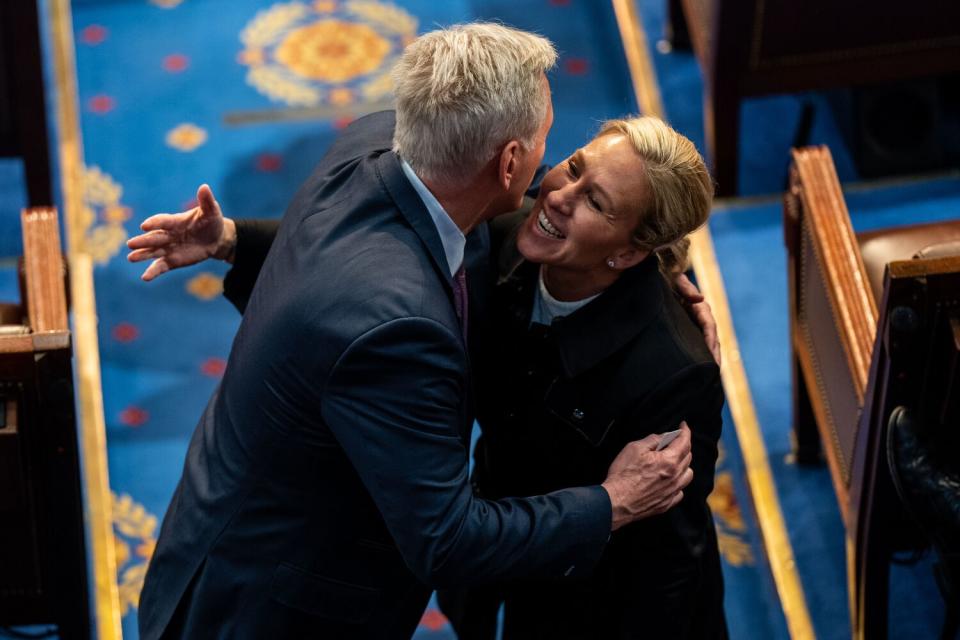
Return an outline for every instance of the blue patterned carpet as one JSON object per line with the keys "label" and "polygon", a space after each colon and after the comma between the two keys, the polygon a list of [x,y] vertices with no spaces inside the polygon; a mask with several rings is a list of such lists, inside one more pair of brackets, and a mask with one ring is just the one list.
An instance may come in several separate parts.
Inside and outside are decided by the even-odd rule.
{"label": "blue patterned carpet", "polygon": [[[557,44],[562,56],[552,79],[556,116],[545,160],[554,163],[590,137],[600,120],[636,110],[617,29],[609,3],[582,0],[480,1],[333,1],[267,3],[250,0],[163,0],[116,2],[90,0],[73,4],[78,78],[87,178],[87,240],[98,259],[96,281],[111,484],[115,497],[115,528],[125,637],[136,638],[136,601],[161,518],[178,479],[190,432],[222,372],[238,318],[220,296],[223,269],[214,264],[172,273],[147,286],[137,278],[143,268],[125,263],[122,243],[150,213],[187,208],[200,181],[210,182],[226,212],[235,216],[277,216],[342,126],[358,115],[377,108],[387,98],[384,73],[407,40],[435,26],[476,19],[495,19],[545,34]],[[746,500],[739,450],[732,429],[727,429],[714,503],[724,549],[728,616],[733,637],[784,638],[787,633]],[[425,614],[417,638],[453,637],[442,615],[432,606]]]}
{"label": "blue patterned carpet", "polygon": [[[108,447],[125,637],[136,638],[136,602],[163,512],[178,479],[190,432],[223,370],[239,317],[220,297],[223,268],[214,264],[170,274],[148,285],[138,280],[142,267],[126,264],[121,246],[148,214],[187,208],[199,182],[209,181],[227,213],[236,216],[276,216],[342,127],[354,117],[382,107],[389,94],[383,76],[406,41],[435,26],[476,19],[494,19],[549,36],[561,51],[560,63],[551,77],[556,115],[545,159],[554,163],[590,137],[601,120],[637,110],[613,12],[608,0],[321,0],[277,3],[260,0],[74,0],[73,7],[86,171],[86,242],[98,259],[96,275]],[[800,468],[789,462],[790,397],[785,266],[778,193],[783,187],[790,145],[805,102],[815,107],[809,143],[829,144],[842,182],[860,179],[825,96],[806,94],[747,100],[742,113],[740,193],[772,197],[757,204],[720,204],[710,223],[743,358],[816,636],[822,639],[849,638],[843,530],[826,468]],[[787,638],[786,625],[759,540],[736,438],[728,414],[714,498],[724,562],[727,613],[732,638]],[[960,179],[950,177],[894,186],[859,187],[846,194],[856,230],[960,216]],[[674,126],[703,147],[700,71],[690,53],[656,51],[664,20],[665,0],[636,0],[647,34],[667,115]],[[925,558],[919,565],[893,567],[891,638],[935,638],[943,611]],[[15,213],[23,201],[19,167],[0,162],[0,257],[18,253]],[[416,638],[453,638],[447,622],[432,605],[425,613]],[[12,261],[0,258],[0,300],[17,297]]]}

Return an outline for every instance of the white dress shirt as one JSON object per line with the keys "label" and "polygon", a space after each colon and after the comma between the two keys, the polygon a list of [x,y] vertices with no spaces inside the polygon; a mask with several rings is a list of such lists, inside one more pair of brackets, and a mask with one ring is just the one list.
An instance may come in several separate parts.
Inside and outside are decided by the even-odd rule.
{"label": "white dress shirt", "polygon": [[443,208],[437,199],[415,173],[406,161],[401,158],[401,165],[405,174],[423,201],[436,227],[444,250],[451,277],[455,275],[463,263],[465,247],[465,236]]}

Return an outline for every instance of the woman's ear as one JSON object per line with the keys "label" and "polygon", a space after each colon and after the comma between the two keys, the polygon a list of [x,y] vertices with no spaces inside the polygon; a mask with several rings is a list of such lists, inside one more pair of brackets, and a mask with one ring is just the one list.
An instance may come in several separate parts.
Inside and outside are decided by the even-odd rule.
{"label": "woman's ear", "polygon": [[520,159],[520,155],[523,150],[518,140],[510,140],[504,146],[499,156],[498,173],[497,177],[498,183],[505,191],[509,190],[517,172]]}

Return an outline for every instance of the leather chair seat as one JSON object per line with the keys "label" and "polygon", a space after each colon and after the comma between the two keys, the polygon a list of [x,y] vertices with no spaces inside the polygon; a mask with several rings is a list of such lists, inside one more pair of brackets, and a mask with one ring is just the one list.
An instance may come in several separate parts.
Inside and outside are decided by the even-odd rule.
{"label": "leather chair seat", "polygon": [[928,258],[954,256],[960,255],[960,220],[888,228],[855,234],[860,246],[861,254],[875,301],[879,306],[883,292],[883,280],[886,266],[889,262],[920,257]]}

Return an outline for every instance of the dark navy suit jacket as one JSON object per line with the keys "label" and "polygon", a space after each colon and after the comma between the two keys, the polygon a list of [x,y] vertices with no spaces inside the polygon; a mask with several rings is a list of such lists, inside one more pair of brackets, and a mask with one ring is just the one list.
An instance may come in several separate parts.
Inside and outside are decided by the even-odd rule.
{"label": "dark navy suit jacket", "polygon": [[471,423],[469,364],[452,301],[451,281],[438,233],[391,149],[394,115],[385,111],[362,119],[347,128],[291,202],[249,301],[221,385],[211,399],[193,435],[180,482],[165,517],[139,605],[141,637],[230,637],[403,638],[413,634],[431,588],[525,575],[555,576],[588,572],[599,558],[610,530],[610,502],[600,486],[565,490],[536,498],[488,501],[475,498],[468,480],[466,434]]}

